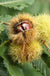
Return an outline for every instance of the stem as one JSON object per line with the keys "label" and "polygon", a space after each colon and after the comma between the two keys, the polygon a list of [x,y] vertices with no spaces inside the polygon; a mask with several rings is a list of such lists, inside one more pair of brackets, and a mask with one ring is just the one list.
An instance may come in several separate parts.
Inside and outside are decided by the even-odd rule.
{"label": "stem", "polygon": [[0,20],[3,24],[8,25],[11,23],[7,23],[5,22]]}
{"label": "stem", "polygon": [[25,43],[24,41],[23,46],[22,52],[21,56],[23,56],[25,48]]}
{"label": "stem", "polygon": [[8,25],[9,25],[9,23],[3,22],[3,24]]}

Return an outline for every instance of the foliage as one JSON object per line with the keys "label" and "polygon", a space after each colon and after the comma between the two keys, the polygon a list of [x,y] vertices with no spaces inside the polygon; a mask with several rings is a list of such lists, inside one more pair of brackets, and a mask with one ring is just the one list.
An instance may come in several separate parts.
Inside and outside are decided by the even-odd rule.
{"label": "foliage", "polygon": [[10,75],[5,66],[4,67],[3,58],[0,57],[0,76],[10,76]]}
{"label": "foliage", "polygon": [[9,71],[9,72],[11,75],[12,76],[17,76],[15,75],[20,76],[37,76],[35,75],[40,76],[44,76],[42,75],[40,74],[42,73],[38,72],[37,71],[34,67],[33,69],[33,65],[30,63],[28,63],[24,64],[26,63],[22,64],[18,65],[19,64],[13,65],[10,63],[5,59],[4,62],[6,66]]}
{"label": "foliage", "polygon": [[33,0],[29,1],[31,0],[23,0],[25,1],[21,0],[14,0],[16,1],[12,0],[1,0],[0,3],[0,5],[7,7],[16,9],[20,10],[25,9],[23,8],[30,6],[28,5],[33,5],[31,4],[35,1]]}
{"label": "foliage", "polygon": [[[33,63],[33,65],[37,70],[37,71],[41,72],[44,76],[50,76],[50,69],[45,62],[41,59],[37,60]],[[47,61],[48,61],[48,60],[47,59]]]}
{"label": "foliage", "polygon": [[44,45],[43,47],[44,49],[44,53],[41,58],[41,59],[34,61],[36,62],[31,63],[17,64],[19,63],[13,64],[13,62],[10,62],[8,58],[5,56],[5,52],[7,51],[9,46],[8,47],[7,42],[9,42],[9,34],[7,30],[7,26],[4,25],[3,22],[8,22],[9,24],[9,21],[12,17],[17,15],[19,13],[24,13],[22,12],[29,13],[35,15],[37,15],[41,13],[49,13],[50,15],[50,1],[48,0],[0,0],[0,76],[50,76],[50,55],[47,51],[47,49]]}

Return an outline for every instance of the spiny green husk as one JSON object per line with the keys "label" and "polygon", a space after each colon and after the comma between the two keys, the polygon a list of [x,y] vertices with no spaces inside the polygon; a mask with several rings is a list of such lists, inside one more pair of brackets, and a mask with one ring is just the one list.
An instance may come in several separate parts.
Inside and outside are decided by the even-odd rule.
{"label": "spiny green husk", "polygon": [[35,21],[35,25],[39,28],[40,35],[39,40],[43,40],[44,41],[48,44],[50,44],[50,15],[46,14],[42,14],[34,17]]}
{"label": "spiny green husk", "polygon": [[11,43],[9,50],[9,55],[13,58],[11,59],[15,62],[18,61],[19,63],[24,62],[30,62],[34,61],[34,60],[39,58],[41,55],[43,51],[42,52],[42,47],[40,43],[38,41],[34,40],[33,42],[28,45],[26,43],[26,47],[24,53],[24,54],[25,55],[21,56],[22,52],[22,45],[18,45],[13,43]]}
{"label": "spiny green husk", "polygon": [[[11,21],[11,27],[10,25],[11,29],[14,29],[13,28],[14,24],[20,21],[24,20],[28,20],[28,21],[32,22],[33,26],[35,25],[35,26],[32,30],[31,28],[31,33],[30,31],[26,31],[25,33],[26,37],[26,39],[23,38],[23,36],[21,36],[18,34],[19,35],[18,38],[18,40],[16,36],[17,35],[15,35],[13,30],[12,30],[11,31],[10,36],[11,34],[10,38],[12,39],[12,43],[10,45],[9,51],[9,55],[11,55],[12,59],[14,62],[18,61],[19,63],[24,62],[30,62],[34,61],[34,60],[39,58],[42,54],[43,53],[42,42],[41,41],[45,42],[47,45],[48,47],[50,43],[50,16],[45,14],[41,15],[35,16],[34,17],[28,14],[19,14],[18,17],[13,18]],[[25,41],[26,42],[26,46],[23,56],[21,56],[22,52],[23,43]],[[20,42],[23,40],[23,41],[20,45]],[[12,37],[11,33],[12,34],[14,35]],[[18,42],[16,41],[19,40]],[[21,38],[22,40],[20,40]],[[35,35],[32,35],[33,34]]]}

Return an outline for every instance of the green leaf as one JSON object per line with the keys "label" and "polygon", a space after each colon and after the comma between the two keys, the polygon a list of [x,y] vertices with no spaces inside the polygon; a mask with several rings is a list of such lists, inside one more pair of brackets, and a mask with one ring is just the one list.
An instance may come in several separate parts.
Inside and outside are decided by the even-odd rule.
{"label": "green leaf", "polygon": [[[8,15],[4,15],[0,16],[0,22],[3,24],[1,26],[5,25],[2,23],[4,22],[9,23],[10,19],[14,16]],[[6,25],[5,26],[6,28]]]}
{"label": "green leaf", "polygon": [[7,43],[9,42],[8,34],[8,30],[7,32],[6,29],[5,30],[1,32],[0,37],[0,56],[3,56],[8,47]]}
{"label": "green leaf", "polygon": [[16,66],[11,64],[6,60],[4,60],[4,63],[6,67],[11,75],[12,76],[24,76],[23,71],[21,68],[16,65]]}
{"label": "green leaf", "polygon": [[[50,2],[49,2],[46,0],[47,1],[43,0],[35,0],[33,4],[32,5],[28,7],[23,9],[22,11],[25,12],[30,13],[34,15],[37,15],[43,13],[49,13],[50,15]],[[46,9],[46,7],[47,7],[47,8]]]}
{"label": "green leaf", "polygon": [[[44,53],[48,55],[49,56],[50,56],[50,52],[49,54],[50,50],[48,47],[47,49],[45,45],[43,45]],[[49,53],[48,51],[49,50]]]}
{"label": "green leaf", "polygon": [[[25,2],[27,3],[28,2],[31,3],[32,2],[32,4],[27,7],[23,8],[22,10],[14,9],[14,8],[8,8],[1,5],[0,5],[0,15],[11,15],[11,16],[14,16],[17,15],[18,13],[23,13],[24,12],[24,13],[26,12],[26,13],[29,13],[34,15],[37,15],[41,13],[49,13],[50,14],[50,2],[47,0],[45,1],[45,0],[23,0],[24,4],[22,3],[23,5],[25,4]],[[34,1],[33,3],[32,1]],[[4,2],[5,0],[3,1]],[[2,0],[1,0],[2,1]],[[7,0],[6,1],[7,1]],[[20,3],[20,2],[19,3]],[[18,3],[17,3],[18,4]],[[24,6],[23,7],[24,7]],[[46,7],[47,7],[47,8]],[[4,18],[4,17],[3,18]]]}
{"label": "green leaf", "polygon": [[3,59],[4,58],[0,57],[0,76],[10,76],[10,75],[5,66],[4,67]]}
{"label": "green leaf", "polygon": [[33,63],[33,68],[34,66],[37,70],[38,71],[42,73],[40,74],[43,74],[45,76],[50,76],[50,68],[47,68],[49,67],[45,64],[47,63],[43,63],[45,62],[41,59],[37,59],[39,60],[35,60]]}
{"label": "green leaf", "polygon": [[5,52],[8,48],[9,47],[4,44],[6,44],[10,41],[8,40],[6,41],[1,44],[0,45],[0,56],[3,56]]}
{"label": "green leaf", "polygon": [[[22,12],[26,13],[24,12],[29,13],[35,15],[37,15],[41,13],[46,13],[50,13],[50,2],[46,1],[47,2],[40,0],[35,0],[33,3],[31,0],[32,4],[27,7],[26,7],[21,10],[16,9],[12,8],[8,8],[3,6],[0,6],[0,14],[5,16],[3,16],[3,19],[6,18],[5,15],[9,15],[9,17],[12,16],[14,16],[18,14],[19,13],[24,13]],[[47,4],[46,5],[46,6],[43,5]],[[29,0],[27,1],[30,2]],[[24,1],[24,3],[25,3],[25,2]],[[47,7],[47,8],[46,9],[46,7]],[[44,10],[45,10],[45,11],[44,12]],[[46,11],[47,11],[48,12],[46,12]],[[7,17],[7,19],[8,19],[8,18]]]}
{"label": "green leaf", "polygon": [[43,54],[42,57],[43,60],[50,69],[50,56],[46,55],[48,54]]}
{"label": "green leaf", "polygon": [[2,22],[0,24],[0,35],[3,30],[4,32],[4,26]]}
{"label": "green leaf", "polygon": [[[8,48],[5,46],[5,43],[7,43],[7,41],[4,40],[7,40],[7,38],[4,38],[7,37],[6,34],[3,34],[4,30],[6,29],[3,26],[0,26],[0,56],[3,56],[3,55],[6,49]],[[4,37],[3,36],[4,36]],[[4,41],[5,41],[5,42]]]}
{"label": "green leaf", "polygon": [[7,48],[6,46],[1,46],[0,49],[0,56],[3,56],[4,53]]}
{"label": "green leaf", "polygon": [[23,71],[25,76],[43,76],[40,72],[36,72],[38,71],[32,66],[32,63],[24,63],[22,67]]}
{"label": "green leaf", "polygon": [[33,3],[35,1],[33,0],[29,1],[31,0],[0,0],[0,5],[7,7],[16,9],[21,10],[26,7],[27,7]]}
{"label": "green leaf", "polygon": [[4,63],[9,72],[11,76],[44,76],[34,68],[33,67],[31,63],[27,63],[17,64],[18,63],[14,64],[10,63],[5,57],[4,59]]}

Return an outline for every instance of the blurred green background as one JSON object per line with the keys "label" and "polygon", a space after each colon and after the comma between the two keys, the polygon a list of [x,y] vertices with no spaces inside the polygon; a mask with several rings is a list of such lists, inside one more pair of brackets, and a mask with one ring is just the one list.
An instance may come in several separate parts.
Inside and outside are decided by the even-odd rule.
{"label": "blurred green background", "polygon": [[[16,15],[17,13],[24,12],[30,13],[34,15],[36,15],[42,13],[49,13],[50,15],[50,0],[20,0],[22,1],[18,0],[17,1],[17,3],[11,4],[4,4],[4,0],[0,0],[0,15]],[[12,1],[14,0],[5,0],[5,2]],[[16,1],[17,0],[15,0],[15,1]],[[2,3],[3,3],[3,4],[2,5]]]}

